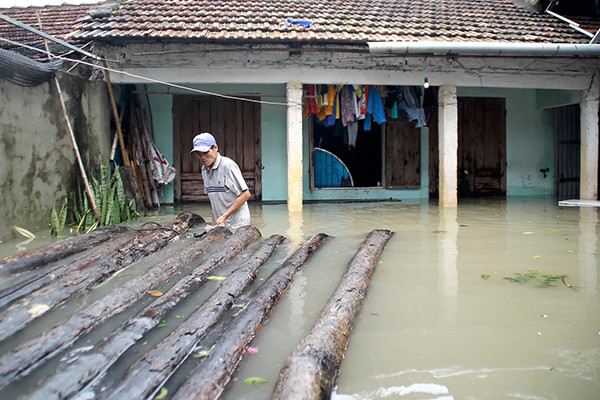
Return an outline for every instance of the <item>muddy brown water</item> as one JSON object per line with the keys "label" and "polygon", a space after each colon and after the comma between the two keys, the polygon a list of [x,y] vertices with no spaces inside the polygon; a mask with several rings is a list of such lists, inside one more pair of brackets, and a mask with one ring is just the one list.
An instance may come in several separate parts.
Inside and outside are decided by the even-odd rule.
{"label": "muddy brown water", "polygon": [[[516,199],[461,199],[458,209],[440,209],[435,202],[326,203],[304,205],[302,213],[288,214],[286,205],[251,205],[252,221],[265,238],[278,232],[289,239],[262,270],[255,287],[308,237],[322,231],[334,237],[307,261],[252,344],[259,352],[246,355],[226,393],[224,399],[269,399],[284,359],[311,328],[362,241],[373,228],[394,230],[373,276],[365,304],[354,327],[333,399],[597,399],[600,395],[600,308],[598,266],[598,208],[559,207],[553,198],[524,198]],[[163,253],[129,267],[88,294],[39,319],[20,334],[0,344],[0,352],[54,324],[185,245],[185,239],[168,246]],[[166,326],[150,331],[142,342],[131,348],[91,391],[81,393],[79,399],[102,397],[104,387],[123,373],[140,354],[162,338],[197,307],[217,283],[210,282],[165,317]],[[1,398],[14,398],[55,369],[57,365],[93,349],[101,339],[152,300],[145,298],[126,312],[112,318],[26,378],[0,391]],[[207,204],[165,209],[135,221],[134,227],[150,220],[167,225],[179,211],[193,211],[209,219],[210,212]],[[568,275],[563,282],[559,280],[549,287],[541,287],[533,281],[521,284],[503,279],[535,269],[540,275]],[[171,395],[200,359],[191,359],[165,385]],[[0,243],[0,257],[15,253],[19,239]],[[248,385],[243,381],[250,376],[268,379],[266,384]],[[209,348],[218,334],[216,330],[201,343],[199,349]],[[25,246],[32,248],[43,243],[43,232],[38,232],[39,239]]]}

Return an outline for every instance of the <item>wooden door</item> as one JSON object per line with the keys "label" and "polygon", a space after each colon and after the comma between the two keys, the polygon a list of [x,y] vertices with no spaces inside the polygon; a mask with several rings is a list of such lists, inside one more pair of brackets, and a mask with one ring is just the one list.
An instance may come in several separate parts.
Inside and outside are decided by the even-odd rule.
{"label": "wooden door", "polygon": [[420,129],[415,128],[415,123],[405,120],[395,119],[391,119],[386,122],[385,129],[385,186],[392,188],[420,188]]}
{"label": "wooden door", "polygon": [[481,98],[459,97],[458,102],[458,197],[500,195],[506,195],[506,141],[505,98]]}
{"label": "wooden door", "polygon": [[210,132],[216,139],[220,154],[233,159],[239,166],[251,193],[251,200],[260,200],[262,188],[261,181],[261,156],[260,107],[258,103],[239,100],[226,99],[212,96],[188,96],[182,95],[173,97],[174,141],[174,163],[178,173],[175,183],[175,202],[184,202],[207,201],[209,197],[204,194],[204,187],[201,172],[201,165],[194,155],[190,154],[193,137],[202,132]]}
{"label": "wooden door", "polygon": [[556,196],[559,200],[572,199],[578,199],[580,194],[580,155],[581,149],[580,130],[580,106],[578,105],[560,107],[555,109],[555,136],[556,142],[555,146],[556,150],[555,160],[556,180],[555,186]]}

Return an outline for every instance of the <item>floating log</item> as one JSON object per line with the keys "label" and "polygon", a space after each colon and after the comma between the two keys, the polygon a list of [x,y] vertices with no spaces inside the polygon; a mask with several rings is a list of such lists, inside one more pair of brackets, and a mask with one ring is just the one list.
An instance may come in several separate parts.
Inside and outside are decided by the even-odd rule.
{"label": "floating log", "polygon": [[33,270],[73,254],[86,250],[91,247],[111,239],[127,230],[125,226],[114,226],[98,229],[90,233],[67,238],[39,248],[26,251],[0,260],[0,274],[12,274],[29,270]]}
{"label": "floating log", "polygon": [[321,233],[314,236],[298,249],[294,254],[257,289],[245,310],[236,319],[231,327],[224,332],[209,356],[205,359],[193,370],[188,379],[173,396],[173,400],[207,399],[211,400],[219,398],[254,337],[260,328],[262,323],[271,312],[287,288],[294,275],[309,256],[329,237],[325,234]]}
{"label": "floating log", "polygon": [[80,294],[109,277],[115,272],[150,254],[164,247],[172,240],[189,229],[189,227],[204,221],[199,215],[188,213],[182,213],[167,227],[154,228],[148,231],[142,232],[116,253],[94,262],[88,266],[66,276],[61,280],[54,282],[13,304],[7,309],[0,313],[0,340],[2,340],[24,328],[28,323],[44,314],[55,306],[60,304]]}
{"label": "floating log", "polygon": [[360,310],[373,273],[380,255],[386,243],[393,234],[387,230],[374,230],[368,236],[363,243],[350,264],[346,273],[309,334],[302,341],[285,362],[275,387],[273,399],[330,399],[332,389],[343,359],[352,328]]}
{"label": "floating log", "polygon": [[136,231],[130,230],[127,234],[122,235],[115,239],[104,243],[100,243],[97,247],[94,247],[87,251],[79,253],[77,259],[71,261],[66,263],[60,263],[40,273],[37,273],[32,276],[18,277],[12,280],[11,285],[0,292],[0,308],[5,306],[45,286],[62,278],[70,273],[81,269],[100,259],[116,252],[134,238]]}
{"label": "floating log", "polygon": [[208,331],[233,304],[235,300],[254,280],[259,267],[265,263],[285,238],[279,235],[272,235],[252,257],[239,268],[228,276],[215,293],[195,312],[166,338],[130,367],[124,378],[114,391],[108,389],[108,400],[146,398],[156,391],[189,356],[193,351],[195,347]]}
{"label": "floating log", "polygon": [[183,299],[200,287],[206,280],[206,276],[209,272],[230,261],[249,244],[249,237],[253,243],[260,238],[260,232],[253,226],[240,227],[224,244],[222,248],[211,254],[190,274],[179,281],[170,289],[151,304],[134,316],[121,328],[114,332],[101,343],[93,353],[80,355],[75,361],[45,381],[30,395],[31,399],[59,399],[67,398],[81,391],[86,385],[99,377],[128,349],[136,343],[147,332],[160,323],[163,316],[172,309]]}
{"label": "floating log", "polygon": [[57,324],[52,328],[27,341],[0,357],[0,388],[13,381],[27,375],[34,369],[71,344],[80,337],[109,318],[123,311],[146,294],[150,290],[165,282],[171,276],[193,261],[205,254],[210,247],[232,234],[225,227],[212,230],[200,240],[186,248],[174,256],[158,264],[142,274],[132,279],[121,286],[114,289],[85,309],[76,313],[69,318]]}

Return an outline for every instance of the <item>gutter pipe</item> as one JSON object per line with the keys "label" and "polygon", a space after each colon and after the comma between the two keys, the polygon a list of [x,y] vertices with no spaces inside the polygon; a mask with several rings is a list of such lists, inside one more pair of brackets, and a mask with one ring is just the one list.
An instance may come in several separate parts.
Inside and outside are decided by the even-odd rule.
{"label": "gutter pipe", "polygon": [[600,44],[563,44],[529,43],[489,42],[454,42],[420,41],[418,42],[368,42],[369,50],[371,54],[429,55],[456,56],[519,56],[542,57],[570,57],[575,56],[600,57]]}

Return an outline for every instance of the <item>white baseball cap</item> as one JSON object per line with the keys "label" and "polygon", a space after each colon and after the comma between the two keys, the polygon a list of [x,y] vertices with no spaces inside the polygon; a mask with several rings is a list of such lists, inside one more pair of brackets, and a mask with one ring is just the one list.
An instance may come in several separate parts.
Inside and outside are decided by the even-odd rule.
{"label": "white baseball cap", "polygon": [[216,141],[214,137],[208,132],[204,132],[199,134],[194,137],[193,142],[193,148],[190,153],[198,151],[204,153],[209,151],[212,147],[216,145]]}

